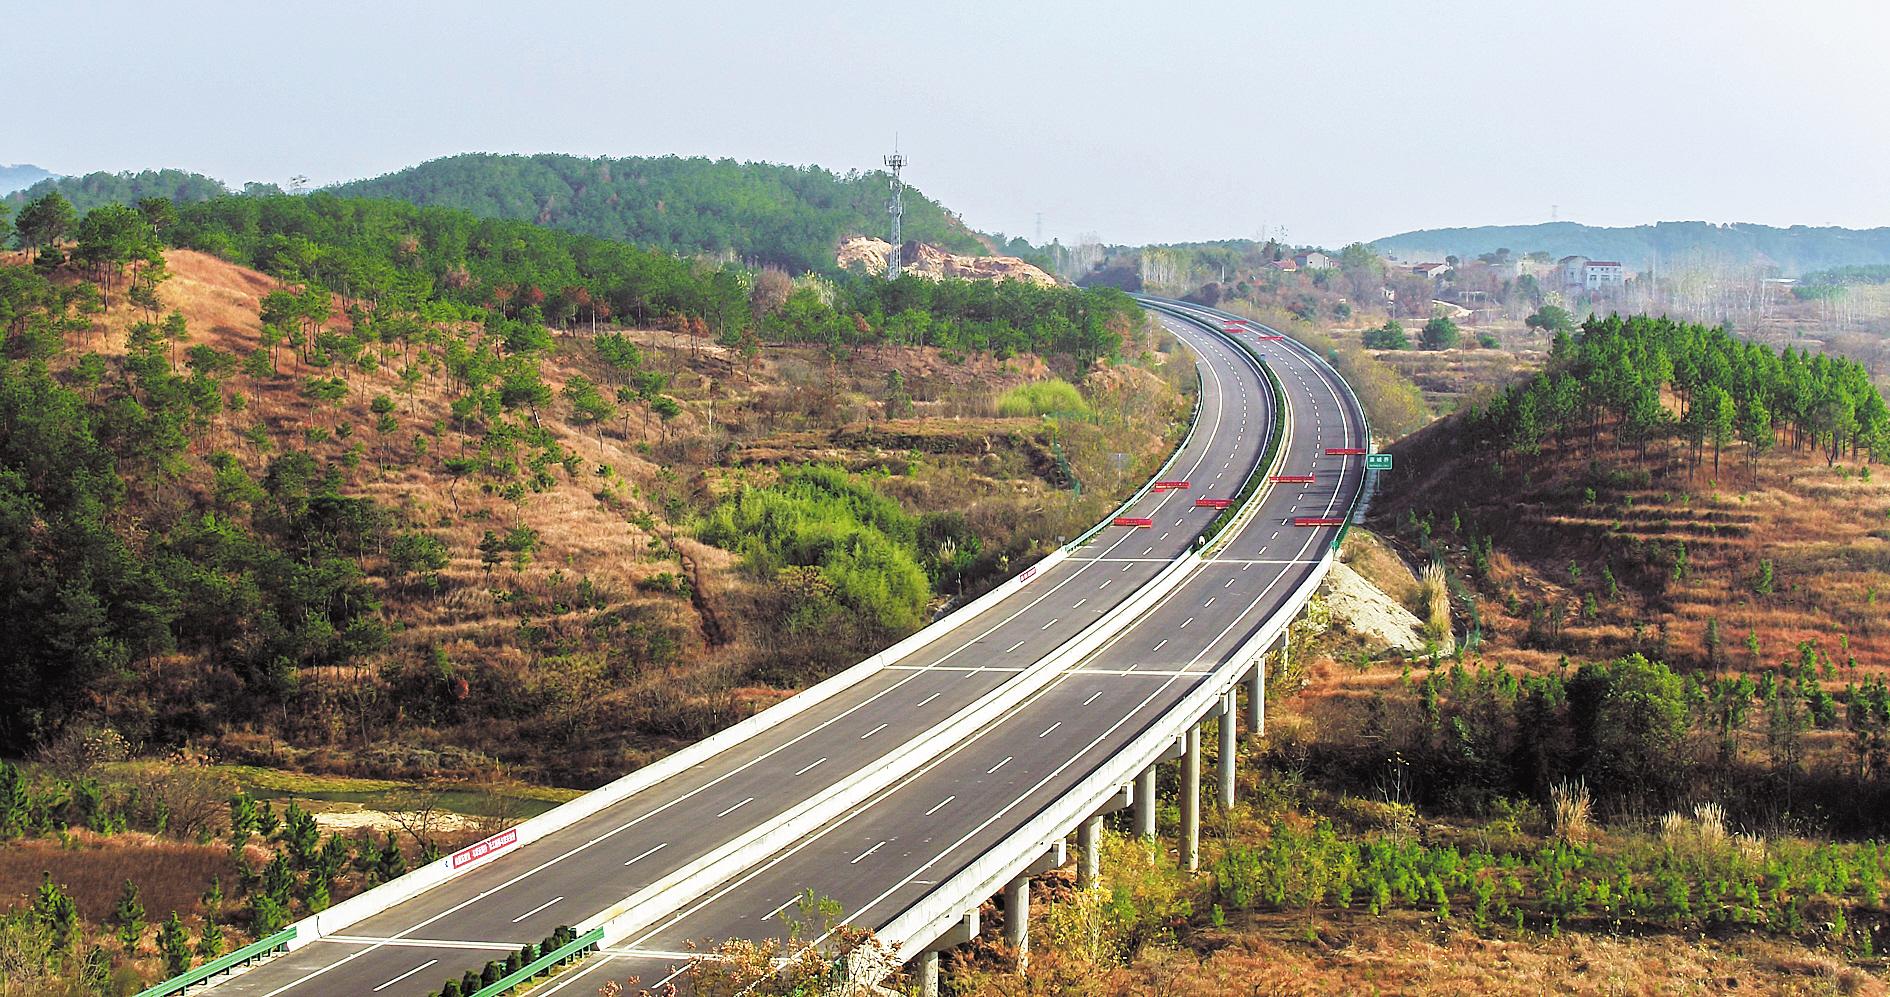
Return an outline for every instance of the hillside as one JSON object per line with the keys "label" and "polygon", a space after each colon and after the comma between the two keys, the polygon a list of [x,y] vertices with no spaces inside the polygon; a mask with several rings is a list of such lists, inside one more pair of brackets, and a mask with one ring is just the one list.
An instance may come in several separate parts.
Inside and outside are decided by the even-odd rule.
{"label": "hillside", "polygon": [[[1030,963],[1022,975],[994,929],[944,960],[951,993],[1010,994],[1669,993],[1885,994],[1884,905],[1890,854],[1881,837],[1890,790],[1890,654],[1879,598],[1890,584],[1890,486],[1881,475],[1890,411],[1855,363],[1737,342],[1715,329],[1660,320],[1608,318],[1555,341],[1542,376],[1479,392],[1477,404],[1398,441],[1367,530],[1353,530],[1344,546],[1348,588],[1365,579],[1424,619],[1427,647],[1413,651],[1348,617],[1358,612],[1330,586],[1295,625],[1291,658],[1270,660],[1267,734],[1242,741],[1236,804],[1203,818],[1200,872],[1177,868],[1178,807],[1162,801],[1156,849],[1130,838],[1126,813],[1107,816],[1100,888],[1080,890],[1067,867],[1033,883]],[[1213,720],[1203,729],[1204,770],[1217,764]],[[1736,428],[1717,435],[1703,414],[1730,415]],[[982,910],[988,924],[1009,914],[995,901]]]}
{"label": "hillside", "polygon": [[196,203],[231,193],[223,182],[200,174],[174,169],[162,169],[133,172],[96,172],[78,176],[47,177],[7,196],[7,200],[17,205],[39,198],[50,192],[58,191],[82,214],[104,204],[133,204],[146,197],[161,197],[181,203]]}
{"label": "hillside", "polygon": [[1688,221],[1626,227],[1595,227],[1572,222],[1555,222],[1518,226],[1489,226],[1420,230],[1381,238],[1370,244],[1379,251],[1406,260],[1441,260],[1452,254],[1464,260],[1505,248],[1517,253],[1543,252],[1554,258],[1577,255],[1621,261],[1632,270],[1647,270],[1657,258],[1663,267],[1701,261],[1724,261],[1742,264],[1769,264],[1788,277],[1845,265],[1890,263],[1890,228],[1857,230],[1834,227],[1795,226],[1784,228],[1746,223],[1719,224]]}
{"label": "hillside", "polygon": [[[520,219],[567,230],[689,254],[723,255],[798,272],[832,270],[834,249],[844,236],[882,233],[886,230],[887,175],[880,172],[838,174],[818,167],[674,157],[585,158],[561,154],[518,155],[466,154],[436,160],[380,177],[330,187],[339,195],[393,198],[416,204],[453,207],[490,217]],[[982,246],[973,233],[937,203],[910,186],[905,193],[905,237],[960,252],[981,253]]]}
{"label": "hillside", "polygon": [[13,165],[0,165],[0,195],[7,194],[33,186],[41,181],[56,176],[51,172],[30,164],[15,164]]}

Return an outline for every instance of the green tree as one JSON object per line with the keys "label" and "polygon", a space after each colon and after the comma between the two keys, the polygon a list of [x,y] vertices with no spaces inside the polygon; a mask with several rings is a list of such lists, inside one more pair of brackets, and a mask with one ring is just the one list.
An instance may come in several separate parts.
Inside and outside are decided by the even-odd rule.
{"label": "green tree", "polygon": [[1428,321],[1422,329],[1420,343],[1424,350],[1442,350],[1454,348],[1459,344],[1460,330],[1454,322],[1447,317],[1439,316]]}
{"label": "green tree", "polygon": [[1525,319],[1525,325],[1553,336],[1573,332],[1577,326],[1572,315],[1567,309],[1555,305],[1544,305]]}
{"label": "green tree", "polygon": [[190,969],[192,953],[188,933],[176,911],[172,911],[169,916],[160,926],[157,939],[159,953],[164,961],[166,976],[176,976]]}
{"label": "green tree", "polygon": [[133,881],[127,879],[113,910],[110,922],[116,931],[116,936],[127,953],[135,955],[147,926],[145,919],[145,911],[139,888]]}
{"label": "green tree", "polygon": [[52,191],[22,207],[14,225],[15,231],[36,260],[42,247],[52,246],[72,232],[77,222],[77,215],[71,203],[57,191]]}
{"label": "green tree", "polygon": [[1363,336],[1363,344],[1370,349],[1404,350],[1409,348],[1409,339],[1403,327],[1394,319],[1389,319],[1380,327],[1366,330]]}

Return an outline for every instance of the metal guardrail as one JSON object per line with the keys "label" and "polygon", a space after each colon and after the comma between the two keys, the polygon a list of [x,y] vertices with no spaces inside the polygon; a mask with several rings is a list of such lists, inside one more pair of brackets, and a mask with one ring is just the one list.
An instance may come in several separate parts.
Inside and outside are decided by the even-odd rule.
{"label": "metal guardrail", "polygon": [[[1181,733],[1217,708],[1222,698],[1240,683],[1250,664],[1263,655],[1315,593],[1335,561],[1338,545],[1334,543],[1325,550],[1313,571],[1246,641],[1175,707],[1077,785],[994,848],[939,885],[877,933],[881,941],[897,949],[936,938],[985,897],[993,895],[1120,792],[1134,777],[1168,751]],[[1335,380],[1344,386],[1344,379],[1326,365]],[[1360,410],[1360,427],[1369,436]]]}
{"label": "metal guardrail", "polygon": [[177,993],[235,967],[287,947],[296,934],[296,928],[291,927],[212,960],[200,966],[139,992],[135,997],[163,997]]}
{"label": "metal guardrail", "polygon": [[580,935],[572,941],[503,977],[494,983],[479,989],[466,997],[497,997],[532,979],[545,970],[552,968],[598,946],[604,934],[603,929],[595,929]]}

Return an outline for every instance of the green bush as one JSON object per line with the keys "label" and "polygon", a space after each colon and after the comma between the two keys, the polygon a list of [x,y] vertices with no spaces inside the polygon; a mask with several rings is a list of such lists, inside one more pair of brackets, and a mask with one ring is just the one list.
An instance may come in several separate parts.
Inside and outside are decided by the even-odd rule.
{"label": "green bush", "polygon": [[908,631],[917,627],[932,593],[916,552],[917,520],[857,476],[837,468],[811,465],[787,469],[779,482],[765,487],[746,487],[717,506],[698,527],[698,536],[705,542],[741,553],[749,570],[778,582],[795,599],[789,629],[830,626],[843,612],[883,631]]}
{"label": "green bush", "polygon": [[1061,379],[1053,378],[1014,387],[1004,392],[998,399],[998,412],[1003,418],[1052,415],[1090,417],[1091,409],[1076,387]]}

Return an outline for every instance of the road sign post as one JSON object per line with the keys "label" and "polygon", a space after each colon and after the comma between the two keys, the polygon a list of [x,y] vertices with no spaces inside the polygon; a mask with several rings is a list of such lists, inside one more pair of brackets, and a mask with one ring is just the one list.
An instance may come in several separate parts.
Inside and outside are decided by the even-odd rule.
{"label": "road sign post", "polygon": [[1393,466],[1393,455],[1389,453],[1371,453],[1366,455],[1365,465],[1368,470],[1381,471],[1391,470]]}

